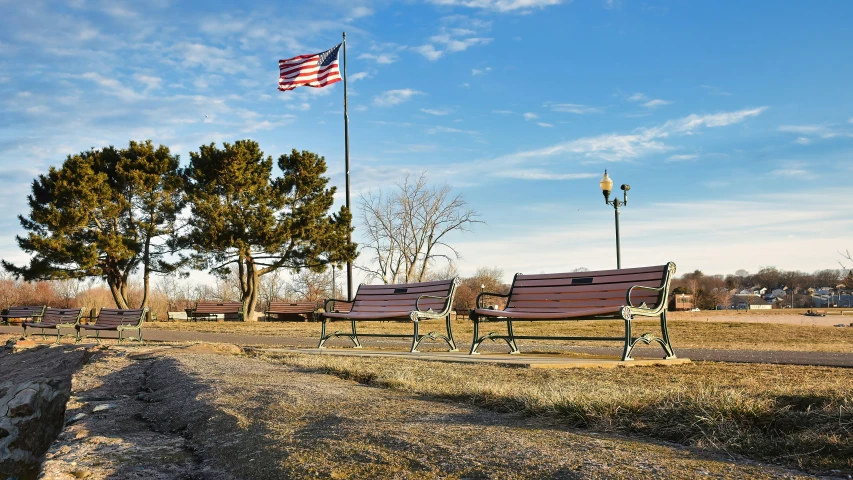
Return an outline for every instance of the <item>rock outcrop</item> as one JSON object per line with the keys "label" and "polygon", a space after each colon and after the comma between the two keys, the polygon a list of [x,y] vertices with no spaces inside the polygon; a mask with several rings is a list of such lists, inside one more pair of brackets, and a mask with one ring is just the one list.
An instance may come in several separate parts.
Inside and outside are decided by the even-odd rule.
{"label": "rock outcrop", "polygon": [[71,378],[73,371],[85,362],[87,355],[84,349],[71,347],[39,348],[20,350],[11,345],[0,356],[0,478],[17,478],[23,480],[36,477],[44,454],[63,427],[65,409],[71,393]]}

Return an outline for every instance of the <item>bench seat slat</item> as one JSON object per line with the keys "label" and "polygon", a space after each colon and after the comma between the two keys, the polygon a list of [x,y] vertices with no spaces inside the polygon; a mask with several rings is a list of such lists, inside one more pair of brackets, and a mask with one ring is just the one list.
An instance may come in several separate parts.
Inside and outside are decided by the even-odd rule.
{"label": "bench seat slat", "polygon": [[584,284],[576,283],[572,284],[573,279],[553,278],[543,279],[535,278],[535,276],[522,276],[518,277],[514,285],[515,288],[548,286],[563,286],[570,288],[577,286],[583,286],[631,282],[635,284],[646,282],[659,284],[663,277],[661,273],[652,272],[619,276],[594,277],[590,276],[585,278],[592,278],[592,282]]}
{"label": "bench seat slat", "polygon": [[523,275],[523,277],[536,277],[541,279],[560,278],[584,278],[592,276],[600,277],[611,276],[618,276],[622,275],[655,272],[661,273],[666,271],[668,265],[657,266],[609,270],[578,272],[570,272],[546,274]]}
{"label": "bench seat slat", "polygon": [[512,311],[502,310],[476,309],[472,310],[472,313],[489,317],[510,317],[514,319],[544,320],[549,319],[570,319],[576,317],[583,317],[612,314],[617,316],[622,308],[604,307],[601,308],[587,308],[570,311],[545,312],[533,311]]}

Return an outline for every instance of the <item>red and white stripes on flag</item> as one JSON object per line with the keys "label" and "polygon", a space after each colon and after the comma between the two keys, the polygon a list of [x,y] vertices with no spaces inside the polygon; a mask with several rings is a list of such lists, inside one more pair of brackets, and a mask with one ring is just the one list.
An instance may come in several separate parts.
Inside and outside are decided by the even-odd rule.
{"label": "red and white stripes on flag", "polygon": [[323,53],[302,55],[285,60],[279,60],[280,76],[278,90],[283,91],[292,90],[300,86],[307,86],[319,88],[342,81],[338,61],[338,54],[342,44],[339,44]]}

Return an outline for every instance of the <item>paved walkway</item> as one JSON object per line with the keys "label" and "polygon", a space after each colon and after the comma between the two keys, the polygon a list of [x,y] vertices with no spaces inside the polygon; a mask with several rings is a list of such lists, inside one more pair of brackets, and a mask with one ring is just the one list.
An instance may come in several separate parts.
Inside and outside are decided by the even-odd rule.
{"label": "paved walkway", "polygon": [[[853,367],[853,352],[847,353],[796,351],[734,350],[690,348],[676,348],[676,355],[695,361],[706,361],[830,366],[835,367]],[[202,342],[227,343],[250,346],[305,348],[316,348],[317,338],[267,336],[144,329],[144,339],[152,341],[185,342],[197,341]],[[562,352],[617,357],[621,356],[621,347],[591,347],[567,346],[556,344],[549,344],[546,349],[550,352]],[[399,349],[405,351],[410,346],[410,342],[403,340],[370,338],[361,342],[368,348]],[[660,348],[653,346],[639,346],[632,355],[638,359],[660,358],[662,354]],[[492,352],[506,352],[505,344],[482,344],[480,349],[483,353]],[[349,340],[335,339],[326,344],[331,348],[345,348],[350,346]],[[0,326],[0,334],[20,334],[22,329],[16,326]],[[470,348],[470,344],[459,342],[459,348],[463,352]],[[115,332],[102,332],[103,338],[115,338]],[[425,344],[420,348],[425,349],[430,346]]]}

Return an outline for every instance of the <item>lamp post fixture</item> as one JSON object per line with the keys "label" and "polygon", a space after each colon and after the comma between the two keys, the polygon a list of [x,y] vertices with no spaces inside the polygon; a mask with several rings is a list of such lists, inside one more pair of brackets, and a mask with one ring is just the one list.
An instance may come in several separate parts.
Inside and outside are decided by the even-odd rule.
{"label": "lamp post fixture", "polygon": [[617,198],[610,200],[610,195],[613,186],[613,182],[608,175],[606,170],[600,182],[600,186],[605,199],[606,204],[613,206],[615,211],[615,225],[616,241],[617,263],[617,269],[621,269],[620,235],[619,232],[619,208],[627,205],[627,193],[630,189],[630,186],[626,184],[622,184],[620,188],[623,192],[623,200],[621,201]]}

